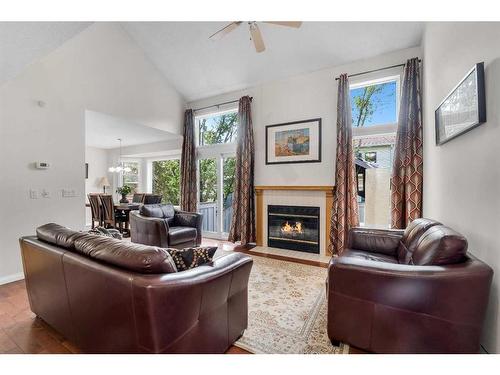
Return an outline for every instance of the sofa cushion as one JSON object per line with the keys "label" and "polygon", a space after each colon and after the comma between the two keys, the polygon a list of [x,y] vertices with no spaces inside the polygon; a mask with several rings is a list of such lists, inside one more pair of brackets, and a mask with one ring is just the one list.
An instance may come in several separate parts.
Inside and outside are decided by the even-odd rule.
{"label": "sofa cushion", "polygon": [[448,227],[441,225],[437,225],[428,229],[420,238],[415,250],[412,255],[410,263],[417,265],[447,265],[462,262],[465,256],[467,249],[467,241],[462,235]]}
{"label": "sofa cushion", "polygon": [[48,223],[37,228],[36,230],[37,238],[45,242],[59,246],[70,250],[74,250],[74,244],[75,240],[85,234],[68,228],[55,223]]}
{"label": "sofa cushion", "polygon": [[358,228],[352,228],[349,232],[349,243],[348,247],[369,252],[374,252],[392,256],[395,256],[401,237],[401,230],[392,230],[357,227]]}
{"label": "sofa cushion", "polygon": [[188,227],[169,227],[169,244],[174,245],[191,241],[195,241],[197,237],[197,232],[196,228]]}
{"label": "sofa cushion", "polygon": [[432,219],[423,218],[419,218],[412,221],[407,227],[400,242],[397,253],[397,257],[400,264],[409,264],[412,254],[415,250],[418,242],[422,235],[430,228],[436,225],[442,224]]}
{"label": "sofa cushion", "polygon": [[178,272],[183,271],[197,267],[203,264],[211,262],[218,247],[190,247],[192,248],[178,249],[166,249],[169,253],[174,261]]}
{"label": "sofa cushion", "polygon": [[167,204],[150,204],[148,205],[142,205],[140,208],[139,213],[144,216],[149,217],[161,218],[165,218],[169,219],[174,217],[175,211],[173,205]]}
{"label": "sofa cushion", "polygon": [[397,259],[393,256],[388,255],[379,253],[375,253],[354,249],[345,249],[342,253],[342,257],[349,257],[353,258],[373,261],[389,263],[398,263]]}
{"label": "sofa cushion", "polygon": [[153,274],[169,273],[176,272],[175,264],[166,249],[123,241],[117,239],[87,234],[78,238],[75,242],[75,251],[94,259],[135,272]]}

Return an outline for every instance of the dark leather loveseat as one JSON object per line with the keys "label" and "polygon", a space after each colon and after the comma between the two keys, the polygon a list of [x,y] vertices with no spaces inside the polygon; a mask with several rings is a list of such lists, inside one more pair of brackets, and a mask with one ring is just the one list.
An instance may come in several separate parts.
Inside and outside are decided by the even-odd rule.
{"label": "dark leather loveseat", "polygon": [[493,272],[490,267],[466,252],[468,243],[463,236],[438,222],[428,219],[416,219],[404,230],[382,230],[362,228],[355,228],[350,231],[348,247],[340,256],[332,259],[329,265],[327,287],[328,309],[328,336],[334,344],[340,341],[371,352],[382,353],[478,353],[480,339]]}
{"label": "dark leather loveseat", "polygon": [[187,271],[177,272],[170,256],[164,249],[74,231],[56,224],[47,224],[37,229],[37,236],[22,237],[20,242],[25,278],[31,310],[84,352],[91,353],[223,353],[240,337],[247,326],[247,286],[253,259],[240,253],[229,253],[216,258],[211,262]]}
{"label": "dark leather loveseat", "polygon": [[180,248],[180,249],[192,246],[200,246],[202,238],[202,215],[198,213],[193,213],[181,211],[174,209],[173,205],[167,204],[154,204],[150,205],[142,205],[138,211],[131,211],[130,216],[131,242],[166,248],[169,247]]}

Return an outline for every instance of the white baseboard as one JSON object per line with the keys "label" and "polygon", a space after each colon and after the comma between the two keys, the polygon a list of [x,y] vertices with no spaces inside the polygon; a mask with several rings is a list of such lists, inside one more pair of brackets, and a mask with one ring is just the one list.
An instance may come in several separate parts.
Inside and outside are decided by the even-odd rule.
{"label": "white baseboard", "polygon": [[21,273],[14,274],[2,277],[0,277],[0,285],[1,285],[24,279],[24,273],[21,272]]}

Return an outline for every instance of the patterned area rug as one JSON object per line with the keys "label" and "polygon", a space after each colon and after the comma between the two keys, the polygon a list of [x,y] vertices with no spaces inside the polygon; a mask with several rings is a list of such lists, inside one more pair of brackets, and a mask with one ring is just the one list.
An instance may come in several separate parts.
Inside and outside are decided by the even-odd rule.
{"label": "patterned area rug", "polygon": [[327,332],[325,285],[327,270],[323,268],[257,256],[253,256],[254,264],[251,272],[249,284],[249,325],[243,336],[235,345],[253,353],[282,354],[347,354],[350,346],[343,344],[339,347],[333,346],[328,339]]}

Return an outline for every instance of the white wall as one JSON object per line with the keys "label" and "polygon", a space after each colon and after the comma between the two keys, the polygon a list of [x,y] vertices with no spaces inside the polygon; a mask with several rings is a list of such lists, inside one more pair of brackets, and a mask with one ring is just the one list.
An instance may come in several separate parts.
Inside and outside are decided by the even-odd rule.
{"label": "white wall", "polygon": [[[106,149],[86,146],[85,151],[85,161],[88,165],[88,177],[85,181],[85,196],[90,193],[102,193],[103,188],[98,185],[101,178],[106,176],[109,180],[108,173],[108,153]],[[86,210],[86,225],[91,224],[91,212],[89,206]],[[107,187],[107,192],[113,191],[108,188]]]}
{"label": "white wall", "polygon": [[[118,24],[94,24],[47,56],[29,66],[23,73],[0,87],[0,168],[2,179],[0,186],[0,196],[4,197],[3,210],[6,214],[0,216],[2,232],[0,239],[0,283],[20,277],[22,270],[18,241],[18,236],[33,234],[37,226],[53,221],[78,229],[84,228],[85,220],[84,197],[85,109],[98,111],[179,134],[183,120],[184,100],[168,83]],[[51,198],[29,199],[29,189],[45,189],[50,192]],[[46,161],[51,163],[51,169],[43,171],[34,169],[31,164],[36,161]],[[62,198],[61,193],[62,188],[75,190],[77,196],[72,198]],[[46,103],[44,107],[37,106],[36,100],[42,100]]]}
{"label": "white wall", "polygon": [[[333,67],[272,82],[243,90],[196,101],[188,104],[189,108],[197,108],[236,99],[244,95],[253,96],[252,113],[254,129],[256,162],[255,173],[255,185],[334,185],[334,164],[336,148],[336,117],[337,85],[335,79],[340,73],[355,73],[393,65],[406,62],[408,58],[420,56],[420,48],[411,48],[337,67]],[[274,124],[308,119],[322,117],[322,163],[314,163],[279,165],[265,165],[265,126]]]}
{"label": "white wall", "polygon": [[[423,43],[424,61],[424,205],[423,210],[424,216],[436,219],[452,227],[465,235],[469,242],[469,250],[492,267],[495,272],[488,313],[482,343],[486,350],[490,352],[500,353],[498,310],[500,275],[500,239],[498,235],[500,224],[500,160],[498,153],[500,138],[499,106],[500,100],[500,23],[429,23],[426,29]],[[485,62],[486,93],[487,103],[487,123],[441,146],[435,146],[434,111],[441,101],[473,65],[481,61]],[[474,290],[464,290],[464,293],[474,293]]]}

